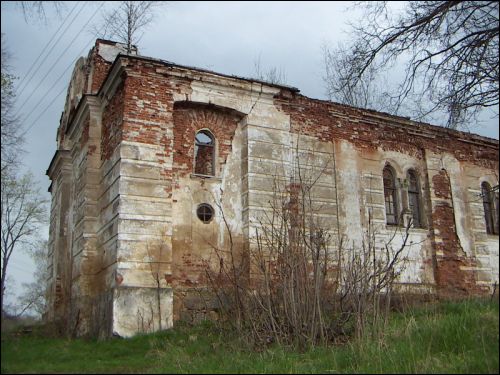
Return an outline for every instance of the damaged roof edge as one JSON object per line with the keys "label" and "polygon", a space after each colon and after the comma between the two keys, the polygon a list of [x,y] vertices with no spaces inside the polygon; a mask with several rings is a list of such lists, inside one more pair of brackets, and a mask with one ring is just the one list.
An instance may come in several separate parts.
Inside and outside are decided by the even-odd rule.
{"label": "damaged roof edge", "polygon": [[[408,124],[412,126],[429,128],[435,131],[443,132],[455,136],[460,139],[463,137],[469,137],[478,140],[482,140],[488,143],[494,143],[498,144],[499,140],[473,133],[454,129],[447,128],[440,126],[413,120],[407,117],[399,116],[364,108],[356,107],[327,100],[308,97],[302,94],[299,95],[309,100],[327,103],[334,105],[343,106],[364,112],[369,116],[383,117],[393,121]],[[121,57],[136,59],[158,63],[167,66],[197,71],[234,79],[258,83],[269,86],[288,90],[294,93],[300,93],[300,88],[284,85],[271,83],[256,79],[243,77],[215,72],[207,69],[178,64],[164,60],[145,56],[119,53],[116,57],[112,65],[97,94],[100,95],[103,86],[114,66]]]}
{"label": "damaged roof edge", "polygon": [[257,79],[238,76],[236,75],[231,75],[217,72],[206,69],[174,63],[169,61],[150,57],[138,55],[131,55],[127,54],[119,53],[113,63],[113,66],[119,58],[122,57],[130,58],[148,61],[154,62],[162,64],[166,66],[175,67],[207,73],[219,76],[224,77],[251,82],[254,82],[269,86],[288,90],[297,93],[301,91],[298,88],[281,84],[272,83]]}
{"label": "damaged roof edge", "polygon": [[368,108],[357,107],[350,105],[323,99],[312,98],[302,95],[300,95],[309,100],[349,108],[357,111],[371,118],[384,118],[403,125],[409,125],[415,127],[415,129],[424,127],[432,130],[453,135],[457,137],[468,137],[483,140],[489,143],[494,143],[498,144],[499,140],[495,138],[485,136],[470,132],[449,128],[420,121],[414,120],[408,117],[395,115],[385,112],[383,112]]}

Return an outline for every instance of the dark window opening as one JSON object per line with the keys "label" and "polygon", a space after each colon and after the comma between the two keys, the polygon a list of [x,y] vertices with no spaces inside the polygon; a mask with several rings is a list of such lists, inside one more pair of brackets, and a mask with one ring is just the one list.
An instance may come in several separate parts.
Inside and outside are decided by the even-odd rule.
{"label": "dark window opening", "polygon": [[412,215],[412,219],[413,227],[418,228],[422,227],[421,215],[420,198],[420,194],[418,180],[416,173],[411,169],[408,173],[408,193],[409,207]]}
{"label": "dark window opening", "polygon": [[194,173],[204,175],[211,176],[215,176],[215,169],[214,165],[215,157],[215,143],[214,138],[210,132],[203,130],[196,134],[195,141],[195,160]]}
{"label": "dark window opening", "polygon": [[386,220],[387,224],[394,225],[398,223],[397,205],[396,198],[396,191],[395,180],[394,175],[390,167],[385,167],[383,171],[384,197],[385,201],[386,215]]}
{"label": "dark window opening", "polygon": [[[487,182],[483,182],[481,186],[481,193],[483,202],[484,214],[486,226],[486,230],[488,234],[499,234],[498,221],[498,197],[493,193],[491,186]],[[497,202],[497,210],[495,210],[495,199]]]}
{"label": "dark window opening", "polygon": [[207,204],[200,204],[197,209],[197,216],[201,221],[205,223],[209,223],[212,219],[214,215],[214,211],[211,205]]}

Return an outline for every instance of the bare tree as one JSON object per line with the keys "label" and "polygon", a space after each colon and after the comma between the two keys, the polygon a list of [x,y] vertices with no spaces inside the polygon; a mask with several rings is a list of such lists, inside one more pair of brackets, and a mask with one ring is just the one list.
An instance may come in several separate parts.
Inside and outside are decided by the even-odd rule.
{"label": "bare tree", "polygon": [[17,7],[21,9],[22,12],[27,23],[32,20],[36,20],[44,22],[48,21],[47,20],[47,15],[46,13],[47,7],[54,9],[57,15],[61,16],[60,15],[64,12],[66,5],[64,1],[17,1],[13,3],[15,3]]}
{"label": "bare tree", "polygon": [[379,76],[373,67],[369,67],[364,75],[358,81],[353,81],[348,78],[349,74],[349,51],[345,45],[340,43],[335,47],[331,48],[325,44],[322,45],[323,52],[325,75],[323,79],[326,85],[327,95],[330,100],[357,107],[374,109],[381,111],[391,111],[392,107],[387,102],[388,94],[380,89]]}
{"label": "bare tree", "polygon": [[117,38],[119,42],[127,43],[127,53],[131,53],[132,47],[138,43],[142,36],[138,33],[153,22],[156,15],[165,2],[161,1],[122,1],[117,3],[117,7],[106,12],[103,16],[103,24],[97,29],[102,30],[103,25],[105,31],[99,31],[98,36],[105,38]]}
{"label": "bare tree", "polygon": [[6,168],[14,163],[17,157],[22,150],[23,138],[20,132],[20,126],[19,119],[14,112],[15,97],[14,84],[15,76],[9,72],[12,70],[9,64],[10,54],[6,46],[3,32],[1,35],[1,169],[3,173]]}
{"label": "bare tree", "polygon": [[498,105],[499,60],[498,56],[499,30],[499,3],[494,1],[428,1],[406,2],[403,10],[395,16],[385,1],[363,2],[366,12],[361,22],[353,26],[354,40],[349,49],[346,62],[346,70],[342,75],[343,85],[353,86],[362,85],[365,77],[369,76],[371,72],[392,69],[396,63],[403,61],[405,69],[399,88],[392,98],[397,111],[404,102],[409,99],[427,103],[427,107],[418,107],[414,114],[421,120],[426,116],[440,111],[447,114],[446,126],[453,128],[460,126],[468,119],[478,114],[480,110]]}
{"label": "bare tree", "polygon": [[327,340],[330,320],[326,318],[326,307],[331,300],[335,281],[332,276],[335,260],[329,248],[331,239],[327,229],[322,226],[313,206],[312,191],[314,183],[302,176],[287,184],[282,176],[276,175],[273,180],[273,195],[269,203],[270,210],[263,215],[257,224],[255,238],[250,242],[247,258],[241,250],[233,246],[231,230],[222,209],[222,204],[217,204],[229,235],[229,247],[221,249],[214,247],[219,267],[207,268],[207,276],[215,293],[219,298],[223,317],[233,324],[238,331],[256,345],[268,344],[274,342],[283,345],[292,345],[302,348]]}
{"label": "bare tree", "polygon": [[[158,230],[158,234],[156,239],[149,240],[146,245],[146,249],[148,256],[148,260],[151,276],[154,282],[156,298],[155,302],[150,301],[151,313],[150,321],[152,322],[151,326],[154,326],[155,316],[157,317],[158,330],[162,330],[162,319],[166,318],[166,312],[162,312],[161,308],[162,304],[161,298],[162,296],[162,285],[167,281],[164,266],[165,268],[165,263],[168,263],[168,258],[169,250],[167,244],[167,235],[166,237],[167,228],[161,226]],[[144,329],[144,325],[141,321],[141,329]],[[155,313],[153,305],[156,305],[156,311]],[[140,319],[144,319],[142,315]]]}
{"label": "bare tree", "polygon": [[1,237],[0,241],[2,258],[1,259],[1,292],[0,306],[3,314],[5,286],[9,261],[14,251],[18,251],[33,244],[41,224],[45,222],[46,216],[46,201],[38,190],[31,174],[27,174],[20,178],[15,175],[10,169],[2,171],[1,186],[1,229],[0,233]]}
{"label": "bare tree", "polygon": [[281,68],[273,67],[266,70],[262,67],[261,63],[261,59],[260,55],[254,62],[254,78],[263,81],[268,82],[272,84],[277,84],[282,85],[286,84],[286,74]]}
{"label": "bare tree", "polygon": [[35,244],[29,253],[35,264],[34,281],[30,283],[23,283],[23,287],[24,291],[19,298],[21,310],[19,316],[28,311],[36,313],[40,318],[46,311],[46,288],[49,275],[48,266],[48,243],[46,239]]}

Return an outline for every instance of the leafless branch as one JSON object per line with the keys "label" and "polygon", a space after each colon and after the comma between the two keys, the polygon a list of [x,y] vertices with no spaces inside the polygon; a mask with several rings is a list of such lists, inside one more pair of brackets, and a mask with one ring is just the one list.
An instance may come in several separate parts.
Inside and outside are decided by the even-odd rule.
{"label": "leafless branch", "polygon": [[342,59],[345,68],[340,74],[341,80],[335,84],[344,90],[353,87],[361,87],[375,73],[390,69],[403,60],[405,68],[403,79],[397,91],[392,95],[393,105],[397,108],[410,101],[424,102],[423,97],[428,101],[427,109],[419,108],[414,109],[413,114],[422,117],[438,111],[447,113],[446,127],[456,128],[463,125],[469,119],[478,114],[481,109],[498,105],[498,76],[499,8],[498,2],[488,1],[421,1],[408,2],[404,10],[394,18],[384,2],[362,2],[367,9],[362,23],[353,26],[354,41]]}

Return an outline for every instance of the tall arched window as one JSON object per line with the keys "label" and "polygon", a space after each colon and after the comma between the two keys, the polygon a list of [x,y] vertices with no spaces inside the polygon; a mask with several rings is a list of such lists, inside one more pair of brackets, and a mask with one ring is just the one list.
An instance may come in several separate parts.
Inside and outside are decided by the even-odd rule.
{"label": "tall arched window", "polygon": [[386,166],[383,171],[384,196],[385,200],[386,216],[386,220],[387,224],[393,225],[398,223],[397,203],[396,198],[397,194],[394,174],[392,170],[389,166]]}
{"label": "tall arched window", "polygon": [[498,219],[495,215],[495,196],[489,183],[483,182],[481,185],[481,193],[483,202],[485,222],[486,222],[486,229],[488,234],[498,234]]}
{"label": "tall arched window", "polygon": [[417,228],[422,227],[421,212],[420,196],[420,192],[417,174],[414,170],[409,170],[407,174],[408,186],[408,202],[412,215],[412,219],[413,227]]}
{"label": "tall arched window", "polygon": [[205,130],[201,130],[196,134],[195,139],[195,158],[194,173],[204,175],[211,176],[215,176],[215,140],[213,136],[209,131]]}

